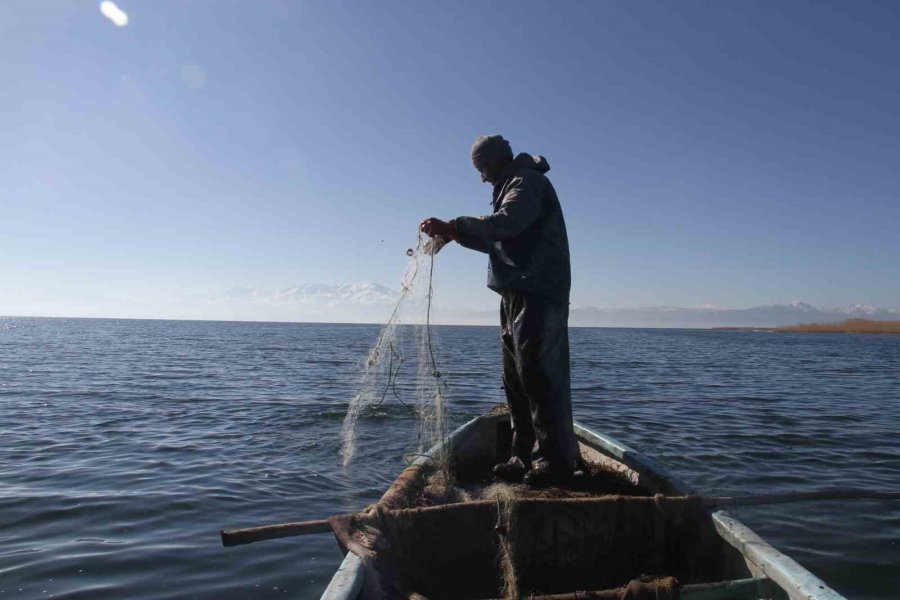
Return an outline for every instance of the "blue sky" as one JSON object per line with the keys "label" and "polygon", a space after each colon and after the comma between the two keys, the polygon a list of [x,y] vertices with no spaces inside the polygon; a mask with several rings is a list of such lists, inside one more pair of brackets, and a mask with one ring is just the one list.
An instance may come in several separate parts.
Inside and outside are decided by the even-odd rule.
{"label": "blue sky", "polygon": [[[130,22],[119,28],[101,14],[98,2],[5,2],[0,9],[0,223],[0,313],[176,317],[203,316],[201,299],[239,286],[271,290],[306,283],[376,282],[397,287],[421,218],[487,213],[491,192],[470,165],[469,148],[477,135],[502,132],[516,150],[546,155],[566,214],[573,258],[573,306],[715,305],[737,307],[802,300],[821,307],[862,303],[900,307],[900,5],[889,2],[558,2],[193,2],[120,0]],[[438,257],[437,294],[443,305],[492,309],[498,299],[484,288],[486,257],[452,246]]]}

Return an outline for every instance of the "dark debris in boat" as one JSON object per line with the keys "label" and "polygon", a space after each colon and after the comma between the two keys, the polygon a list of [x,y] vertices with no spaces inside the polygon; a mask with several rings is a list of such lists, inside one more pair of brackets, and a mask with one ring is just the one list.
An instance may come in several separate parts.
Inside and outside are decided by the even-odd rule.
{"label": "dark debris in boat", "polygon": [[513,484],[499,480],[488,470],[456,474],[452,481],[446,481],[446,477],[441,471],[433,471],[427,476],[425,485],[412,505],[420,507],[431,506],[485,499],[493,499],[498,496],[506,498],[543,498],[547,499],[586,498],[608,495],[614,495],[646,497],[652,495],[648,490],[636,486],[620,473],[611,472],[598,465],[586,464],[583,470],[579,472],[565,486],[555,485],[538,488],[530,487],[524,484]]}

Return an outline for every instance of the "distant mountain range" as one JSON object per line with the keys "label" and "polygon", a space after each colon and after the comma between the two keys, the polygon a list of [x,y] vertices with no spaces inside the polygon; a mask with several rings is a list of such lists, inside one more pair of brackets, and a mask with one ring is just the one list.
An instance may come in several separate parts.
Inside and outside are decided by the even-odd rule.
{"label": "distant mountain range", "polygon": [[336,307],[346,305],[353,305],[373,307],[383,305],[392,305],[401,297],[399,292],[376,283],[352,283],[338,285],[310,284],[293,287],[278,291],[272,297],[272,301],[285,301]]}
{"label": "distant mountain range", "polygon": [[350,283],[341,285],[309,284],[269,291],[247,288],[233,288],[221,296],[207,299],[207,314],[222,315],[222,318],[256,320],[338,322],[361,322],[380,323],[387,319],[400,297],[400,292],[375,283]]}
{"label": "distant mountain range", "polygon": [[[736,309],[706,306],[693,308],[677,307],[613,308],[573,308],[570,313],[570,326],[628,327],[675,327],[698,328],[723,327],[771,327],[817,322],[833,322],[851,318],[863,318],[877,320],[900,320],[900,309],[884,309],[861,304],[842,308],[818,308],[802,302]],[[400,292],[376,283],[352,283],[339,285],[309,284],[268,292],[246,288],[235,288],[208,302],[239,318],[248,318],[296,321],[385,322],[400,297]],[[497,310],[469,310],[439,305],[439,322],[452,324],[498,325]]]}
{"label": "distant mountain range", "polygon": [[768,305],[741,309],[708,307],[691,308],[669,307],[658,307],[627,309],[604,309],[590,308],[576,309],[571,312],[570,324],[574,326],[655,327],[686,327],[697,328],[720,327],[772,327],[817,322],[832,322],[852,318],[864,318],[876,320],[900,320],[900,309],[882,309],[864,305],[857,305],[843,308],[821,309],[802,302],[793,302],[789,304]]}

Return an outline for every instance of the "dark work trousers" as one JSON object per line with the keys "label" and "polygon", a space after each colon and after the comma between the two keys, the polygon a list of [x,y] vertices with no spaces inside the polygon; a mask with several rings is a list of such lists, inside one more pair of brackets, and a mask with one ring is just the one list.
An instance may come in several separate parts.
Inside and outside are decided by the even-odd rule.
{"label": "dark work trousers", "polygon": [[569,347],[567,326],[569,303],[522,291],[507,291],[502,294],[501,307],[501,332],[503,356],[503,381],[513,429],[512,455],[520,458],[527,466],[533,462],[549,462],[552,469],[571,472],[579,461],[579,452],[572,422]]}

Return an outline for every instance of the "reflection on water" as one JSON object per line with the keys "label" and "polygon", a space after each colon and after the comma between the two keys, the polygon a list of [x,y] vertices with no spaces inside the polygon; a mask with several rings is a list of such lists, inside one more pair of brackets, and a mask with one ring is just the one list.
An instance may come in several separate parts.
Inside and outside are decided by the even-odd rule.
{"label": "reflection on water", "polygon": [[[342,471],[339,454],[341,420],[358,378],[358,366],[378,333],[374,326],[104,320],[6,319],[0,327],[0,590],[9,598],[317,598],[342,557],[328,536],[309,536],[223,550],[219,544],[218,529],[324,516],[354,510],[376,500],[402,466],[402,455],[413,445],[414,421],[404,406],[386,404],[360,421],[359,455],[350,472]],[[661,330],[573,329],[573,389],[576,418],[651,455],[703,491],[725,494],[812,490],[841,485],[886,489],[900,488],[900,337]],[[736,513],[759,533],[851,598],[888,599],[900,588],[900,507],[897,502],[847,501],[741,509]],[[490,328],[440,328],[442,368],[451,387],[452,417],[457,424],[501,400],[497,330]]]}

